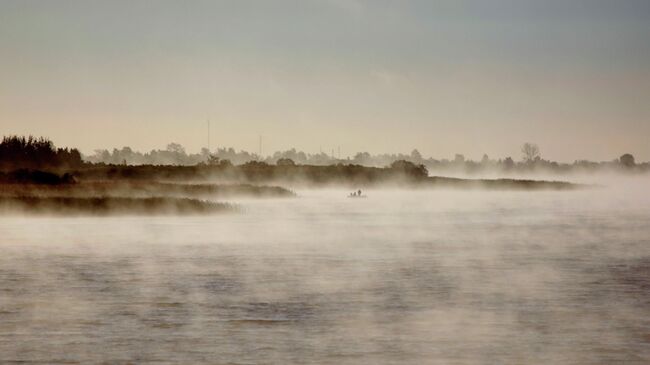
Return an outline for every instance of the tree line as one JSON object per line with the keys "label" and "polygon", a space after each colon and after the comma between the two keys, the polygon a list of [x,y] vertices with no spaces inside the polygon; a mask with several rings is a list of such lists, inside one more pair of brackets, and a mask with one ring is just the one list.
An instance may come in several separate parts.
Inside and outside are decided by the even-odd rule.
{"label": "tree line", "polygon": [[186,165],[227,163],[240,165],[254,161],[280,165],[308,165],[323,166],[339,164],[350,164],[374,167],[386,167],[397,161],[406,161],[426,167],[429,171],[474,173],[489,172],[517,172],[524,173],[532,171],[562,173],[598,171],[599,170],[650,171],[650,163],[636,163],[634,157],[629,152],[609,161],[596,162],[584,160],[577,160],[572,163],[561,163],[542,158],[540,149],[536,144],[528,143],[522,145],[520,158],[509,157],[493,159],[486,155],[479,161],[467,159],[461,154],[456,154],[453,159],[436,159],[431,157],[425,158],[416,148],[409,154],[379,154],[373,155],[367,152],[359,152],[350,157],[340,158],[324,153],[311,154],[293,149],[275,152],[267,157],[244,151],[237,151],[233,148],[218,148],[212,151],[204,148],[197,154],[187,153],[181,145],[172,142],[163,150],[155,150],[145,153],[134,151],[128,147],[111,150],[96,150],[92,156],[83,156],[86,161],[93,163],[139,165]]}
{"label": "tree line", "polygon": [[29,169],[73,169],[83,166],[82,154],[75,148],[70,149],[66,148],[56,148],[51,141],[43,137],[37,138],[31,136],[27,137],[21,136],[5,136],[0,143],[0,170]]}
{"label": "tree line", "polygon": [[511,157],[492,159],[485,155],[478,161],[467,159],[461,154],[456,154],[453,159],[424,158],[416,148],[409,154],[379,154],[373,155],[367,152],[360,152],[351,157],[339,158],[323,153],[311,154],[293,149],[279,151],[264,157],[245,151],[237,151],[232,148],[218,148],[212,151],[204,148],[197,154],[187,153],[184,147],[176,143],[170,143],[165,149],[153,150],[147,153],[142,153],[127,147],[111,150],[96,150],[93,155],[84,156],[75,148],[56,148],[50,140],[40,137],[5,136],[0,144],[0,169],[5,171],[17,169],[50,169],[67,170],[80,168],[85,164],[114,165],[174,165],[183,166],[206,165],[241,165],[249,163],[262,163],[272,165],[306,165],[323,166],[343,164],[373,167],[401,166],[395,162],[406,161],[417,167],[421,166],[428,171],[440,173],[459,172],[467,173],[496,172],[518,172],[522,173],[536,171],[563,173],[582,171],[586,172],[601,170],[634,171],[650,171],[649,162],[637,163],[633,155],[627,153],[608,161],[597,162],[582,160],[571,163],[560,163],[542,158],[540,148],[532,143],[525,143],[521,148],[521,158],[516,160]]}

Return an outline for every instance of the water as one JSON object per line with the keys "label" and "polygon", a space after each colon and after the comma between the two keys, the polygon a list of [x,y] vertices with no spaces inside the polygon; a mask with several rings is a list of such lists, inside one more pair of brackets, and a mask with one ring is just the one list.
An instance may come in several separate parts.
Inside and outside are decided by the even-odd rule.
{"label": "water", "polygon": [[369,199],[348,199],[344,191],[300,191],[300,199],[241,201],[245,214],[204,217],[34,218],[0,218],[0,363],[77,363],[276,364],[299,363],[340,364],[376,363],[413,364],[562,364],[646,364],[650,359],[650,201],[636,185],[577,192],[422,192],[368,191]]}

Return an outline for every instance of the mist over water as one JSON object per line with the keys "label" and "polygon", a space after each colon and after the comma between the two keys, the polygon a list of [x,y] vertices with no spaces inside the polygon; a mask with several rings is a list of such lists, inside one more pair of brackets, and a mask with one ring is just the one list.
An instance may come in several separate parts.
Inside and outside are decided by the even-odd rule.
{"label": "mist over water", "polygon": [[427,190],[413,191],[367,190],[368,199],[349,199],[345,190],[303,190],[296,199],[231,200],[241,205],[244,213],[201,217],[0,218],[0,363],[259,363],[391,363],[434,364],[499,363],[643,364],[650,362],[650,198],[644,191],[648,178],[619,179],[608,180],[603,188],[572,191],[540,191],[534,192]]}

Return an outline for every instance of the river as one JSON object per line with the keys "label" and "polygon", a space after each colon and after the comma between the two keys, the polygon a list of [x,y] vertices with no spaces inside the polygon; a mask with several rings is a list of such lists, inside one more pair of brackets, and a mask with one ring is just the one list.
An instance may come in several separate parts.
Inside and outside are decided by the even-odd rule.
{"label": "river", "polygon": [[275,364],[302,363],[333,364],[609,364],[613,363],[644,364],[650,363],[650,199],[643,189],[646,181],[633,180],[582,191],[539,192],[434,190],[426,191],[370,190],[366,199],[351,199],[341,190],[299,190],[296,199],[234,200],[244,208],[241,213],[202,217],[0,218],[0,363]]}

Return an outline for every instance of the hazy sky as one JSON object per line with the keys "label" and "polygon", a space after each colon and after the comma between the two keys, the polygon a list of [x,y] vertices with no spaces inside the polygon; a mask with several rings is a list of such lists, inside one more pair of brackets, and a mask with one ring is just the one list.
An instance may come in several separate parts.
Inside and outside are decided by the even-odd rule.
{"label": "hazy sky", "polygon": [[258,135],[262,135],[264,152],[293,147],[310,152],[329,151],[340,146],[343,156],[357,151],[382,152],[408,152],[417,147],[423,155],[441,158],[463,152],[468,158],[518,156],[522,142],[538,142],[544,157],[565,161],[580,159],[609,160],[629,151],[640,160],[650,160],[650,0],[586,0],[366,1],[344,0],[318,1],[52,1],[0,0],[0,134],[31,134],[48,136],[58,145],[78,146],[86,154],[96,149],[128,146],[141,150],[164,147],[168,142],[179,142],[194,152],[207,144],[206,119],[212,120],[211,144],[257,151]]}

